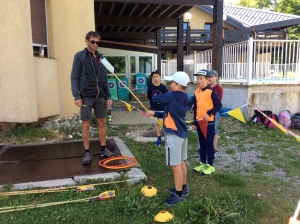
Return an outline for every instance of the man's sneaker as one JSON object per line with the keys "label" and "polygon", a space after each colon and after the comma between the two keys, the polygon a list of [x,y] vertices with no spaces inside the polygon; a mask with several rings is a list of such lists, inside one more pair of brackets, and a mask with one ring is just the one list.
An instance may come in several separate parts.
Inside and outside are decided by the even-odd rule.
{"label": "man's sneaker", "polygon": [[215,172],[215,168],[212,166],[210,165],[208,163],[202,171],[204,174],[212,174],[210,173]]}
{"label": "man's sneaker", "polygon": [[106,150],[102,151],[100,149],[100,155],[101,157],[105,157],[109,158],[110,157],[114,157],[115,155],[116,154],[112,152],[106,148],[104,149]]}
{"label": "man's sneaker", "polygon": [[162,141],[161,139],[157,139],[156,144],[155,142],[155,146],[160,146]]}
{"label": "man's sneaker", "polygon": [[[182,197],[185,197],[189,195],[189,192],[188,188],[184,188],[182,192]],[[169,188],[169,192],[173,194],[177,193],[176,192],[176,189],[175,188],[171,188],[170,190]]]}
{"label": "man's sneaker", "polygon": [[197,172],[201,172],[204,168],[206,164],[202,163],[201,161],[198,166],[194,167],[193,170]]}
{"label": "man's sneaker", "polygon": [[172,206],[176,204],[184,201],[186,199],[183,197],[178,196],[175,192],[175,194],[172,194],[170,198],[166,199],[164,202],[165,205]]}
{"label": "man's sneaker", "polygon": [[89,152],[85,152],[84,156],[82,160],[82,165],[86,165],[91,163],[91,153]]}

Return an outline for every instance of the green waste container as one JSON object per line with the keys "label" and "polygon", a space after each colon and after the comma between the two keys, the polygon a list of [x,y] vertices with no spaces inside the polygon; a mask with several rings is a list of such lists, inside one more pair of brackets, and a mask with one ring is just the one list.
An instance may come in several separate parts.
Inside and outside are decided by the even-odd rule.
{"label": "green waste container", "polygon": [[112,97],[111,99],[114,100],[118,100],[118,93],[117,88],[116,79],[108,79],[108,84],[110,92],[110,93]]}
{"label": "green waste container", "polygon": [[[127,87],[128,87],[128,79],[126,78],[120,78],[121,82],[118,81],[118,95],[120,100],[130,100],[130,96],[129,92],[126,87]],[[125,88],[124,85],[126,86]]]}
{"label": "green waste container", "polygon": [[147,85],[147,81],[146,74],[144,73],[137,73],[136,75],[135,73],[136,85],[136,89],[137,93],[146,93]]}

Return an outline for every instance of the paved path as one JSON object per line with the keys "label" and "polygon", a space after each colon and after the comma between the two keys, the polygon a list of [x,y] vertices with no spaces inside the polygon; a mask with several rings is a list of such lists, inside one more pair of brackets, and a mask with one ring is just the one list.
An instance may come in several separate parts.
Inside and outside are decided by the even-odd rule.
{"label": "paved path", "polygon": [[[117,124],[154,124],[155,122],[151,118],[144,116],[141,112],[137,111],[112,111],[112,124],[116,125]],[[192,114],[189,110],[187,113],[187,120],[192,120],[193,118],[193,112]]]}

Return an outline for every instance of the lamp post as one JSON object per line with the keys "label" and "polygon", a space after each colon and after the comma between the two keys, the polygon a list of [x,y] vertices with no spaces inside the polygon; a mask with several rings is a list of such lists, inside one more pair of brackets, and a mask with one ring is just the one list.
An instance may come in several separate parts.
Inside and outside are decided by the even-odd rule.
{"label": "lamp post", "polygon": [[186,55],[189,55],[190,51],[190,25],[189,21],[192,17],[192,13],[191,15],[190,11],[189,11],[184,14],[184,15],[188,22],[187,24],[186,35]]}
{"label": "lamp post", "polygon": [[225,25],[224,21],[227,19],[227,15],[225,14],[223,14],[223,31],[222,35],[223,39],[222,37],[223,41],[223,47],[225,43]]}

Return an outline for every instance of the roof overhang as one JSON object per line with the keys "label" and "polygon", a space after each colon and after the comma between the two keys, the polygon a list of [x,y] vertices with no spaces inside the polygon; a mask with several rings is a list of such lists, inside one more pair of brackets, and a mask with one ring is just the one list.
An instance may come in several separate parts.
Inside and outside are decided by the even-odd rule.
{"label": "roof overhang", "polygon": [[300,23],[300,18],[297,18],[293,19],[286,20],[270,23],[269,23],[257,25],[250,27],[256,29],[257,31],[268,30],[282,30],[295,25],[299,25]]}
{"label": "roof overhang", "polygon": [[[96,30],[101,34],[102,47],[107,47],[113,45],[119,49],[120,45],[116,44],[117,42],[124,43],[125,49],[127,43],[137,44],[140,46],[134,49],[140,49],[144,45],[144,51],[149,51],[146,44],[148,39],[155,39],[157,31],[165,27],[178,27],[178,18],[196,5],[215,5],[217,0],[168,0],[164,1],[158,0],[94,0],[94,7]],[[104,41],[113,41],[114,44],[106,42]]]}

